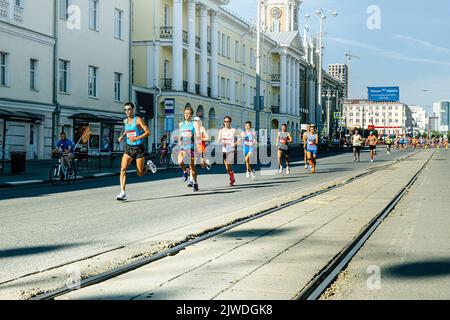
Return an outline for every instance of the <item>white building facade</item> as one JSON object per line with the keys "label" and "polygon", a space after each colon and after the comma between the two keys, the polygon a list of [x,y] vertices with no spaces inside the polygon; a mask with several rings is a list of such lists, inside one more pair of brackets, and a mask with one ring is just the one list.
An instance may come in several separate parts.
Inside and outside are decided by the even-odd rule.
{"label": "white building facade", "polygon": [[412,113],[413,125],[413,129],[416,134],[418,133],[422,134],[426,131],[427,123],[426,111],[423,107],[419,106],[409,106],[410,109]]}
{"label": "white building facade", "polygon": [[[131,60],[130,27],[131,0],[42,0],[38,1],[20,0],[0,0],[0,57],[1,61],[0,88],[0,114],[0,129],[6,125],[6,135],[1,136],[7,159],[10,151],[27,151],[27,159],[41,159],[50,158],[52,147],[55,143],[60,131],[65,131],[70,138],[76,139],[83,127],[90,125],[93,132],[92,138],[85,147],[99,153],[102,149],[113,151],[114,130],[116,125],[118,131],[123,115],[123,102],[130,100],[130,65]],[[13,117],[7,112],[28,112],[21,115],[26,122],[12,121]]]}
{"label": "white building facade", "polygon": [[407,104],[399,102],[373,102],[366,100],[346,100],[344,103],[344,114],[348,129],[352,130],[356,128],[360,128],[372,130],[373,129],[377,130],[380,134],[394,134],[404,136],[412,133],[412,113]]}

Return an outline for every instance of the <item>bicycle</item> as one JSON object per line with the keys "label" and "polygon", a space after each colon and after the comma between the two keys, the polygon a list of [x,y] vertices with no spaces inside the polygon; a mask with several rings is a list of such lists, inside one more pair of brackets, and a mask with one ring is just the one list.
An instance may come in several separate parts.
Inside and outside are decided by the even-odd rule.
{"label": "bicycle", "polygon": [[53,186],[62,184],[66,178],[68,184],[72,185],[76,183],[77,178],[77,174],[76,170],[72,167],[68,168],[64,165],[63,156],[61,156],[58,161],[58,163],[54,165],[50,171],[50,181]]}

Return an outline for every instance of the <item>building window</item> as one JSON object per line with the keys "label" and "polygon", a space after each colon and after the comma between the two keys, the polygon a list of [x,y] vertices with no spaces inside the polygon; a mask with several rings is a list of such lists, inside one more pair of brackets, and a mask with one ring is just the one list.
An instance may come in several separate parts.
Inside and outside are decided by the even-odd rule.
{"label": "building window", "polygon": [[237,80],[235,83],[235,101],[238,102],[239,100],[239,94],[238,96],[239,90],[239,83]]}
{"label": "building window", "polygon": [[221,96],[222,98],[226,98],[226,91],[225,82],[225,78],[221,78]]}
{"label": "building window", "polygon": [[60,18],[66,20],[69,18],[69,9],[68,11],[70,4],[71,0],[60,0]]}
{"label": "building window", "polygon": [[70,76],[70,62],[68,61],[63,60],[59,60],[59,92],[64,93],[68,93],[70,90],[70,86],[69,82]]}
{"label": "building window", "polygon": [[124,23],[123,19],[124,15],[123,11],[119,9],[115,9],[115,29],[114,33],[115,37],[119,39],[123,39],[124,29]]}
{"label": "building window", "polygon": [[244,43],[242,46],[242,61],[243,65],[246,65],[246,46]]}
{"label": "building window", "polygon": [[240,53],[239,42],[237,41],[235,41],[235,61],[238,62],[239,62],[239,57]]}
{"label": "building window", "polygon": [[169,71],[169,62],[168,60],[164,60],[163,71],[163,73],[164,79],[168,79]]}
{"label": "building window", "polygon": [[33,90],[37,90],[37,72],[38,60],[34,59],[30,59],[30,89]]}
{"label": "building window", "polygon": [[225,34],[222,34],[222,53],[221,53],[223,57],[226,57],[226,38]]}
{"label": "building window", "polygon": [[7,86],[8,84],[8,53],[0,52],[0,86]]}
{"label": "building window", "polygon": [[218,48],[218,54],[220,55],[222,51],[222,44],[221,37],[221,33],[222,32],[218,31],[218,44],[217,42]]}
{"label": "building window", "polygon": [[93,30],[98,30],[98,10],[99,0],[90,0],[89,11],[89,28]]}
{"label": "building window", "polygon": [[97,98],[98,96],[98,84],[97,80],[98,76],[98,69],[97,67],[89,66],[89,72],[88,85],[89,97]]}
{"label": "building window", "polygon": [[135,82],[135,62],[133,58],[132,60],[131,72],[132,80],[133,85]]}
{"label": "building window", "polygon": [[114,100],[118,102],[121,102],[122,100],[122,94],[121,90],[122,84],[122,74],[118,73],[114,73]]}
{"label": "building window", "polygon": [[170,26],[170,9],[168,5],[165,5],[164,8],[164,26],[166,27]]}
{"label": "building window", "polygon": [[230,79],[227,79],[227,99],[230,100],[231,98],[231,88]]}
{"label": "building window", "polygon": [[228,35],[227,40],[227,58],[230,59],[230,38]]}

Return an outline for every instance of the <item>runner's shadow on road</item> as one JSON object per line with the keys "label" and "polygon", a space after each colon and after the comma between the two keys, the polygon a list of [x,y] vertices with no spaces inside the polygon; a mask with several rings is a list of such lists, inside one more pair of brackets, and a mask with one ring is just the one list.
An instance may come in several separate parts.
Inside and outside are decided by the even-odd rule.
{"label": "runner's shadow on road", "polygon": [[[268,183],[250,184],[238,185],[233,187],[215,188],[209,188],[204,190],[211,191],[216,191],[227,190],[227,188],[232,190],[253,189],[257,189],[275,187],[280,185],[281,184],[293,183],[298,182],[298,180],[294,181],[284,180],[286,181],[279,181],[275,183]],[[216,192],[211,193],[214,194],[218,192]]]}
{"label": "runner's shadow on road", "polygon": [[4,250],[0,250],[0,259],[10,258],[22,256],[28,256],[41,254],[50,252],[55,251],[59,251],[64,250],[70,248],[81,246],[87,243],[74,243],[72,244],[57,245],[45,246],[25,247],[21,248],[8,249]]}
{"label": "runner's shadow on road", "polygon": [[130,200],[122,203],[131,203],[149,201],[172,199],[190,197],[197,197],[210,195],[225,194],[230,194],[238,192],[242,192],[238,190],[231,190],[227,192],[201,192],[189,194],[185,194],[174,196],[163,197],[134,200]]}
{"label": "runner's shadow on road", "polygon": [[388,268],[388,273],[392,276],[400,278],[422,278],[439,277],[446,276],[450,275],[450,259],[442,259],[438,260],[430,260],[426,261],[409,263],[395,265]]}

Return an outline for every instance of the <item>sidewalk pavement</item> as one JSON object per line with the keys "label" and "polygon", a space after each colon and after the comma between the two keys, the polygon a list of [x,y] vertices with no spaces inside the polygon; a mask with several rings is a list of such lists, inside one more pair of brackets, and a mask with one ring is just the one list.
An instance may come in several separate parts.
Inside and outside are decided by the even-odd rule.
{"label": "sidewalk pavement", "polygon": [[[57,160],[29,160],[26,164],[26,172],[17,174],[11,173],[9,163],[5,163],[5,171],[2,175],[0,172],[0,188],[8,188],[29,185],[33,185],[46,183],[50,183],[49,176],[51,168],[57,163]],[[77,175],[78,180],[98,178],[119,175],[120,171],[120,164],[117,160],[114,167],[107,167],[100,169],[92,169],[82,168],[78,170]],[[158,171],[168,170],[166,166],[157,164]],[[135,173],[137,170],[129,170],[128,173]]]}
{"label": "sidewalk pavement", "polygon": [[424,300],[437,299],[450,300],[450,235],[449,231],[450,221],[450,200],[449,196],[450,186],[450,153],[441,149],[437,151],[432,160],[402,201],[375,232],[335,283],[332,289],[322,298],[335,300],[350,299],[402,299]]}
{"label": "sidewalk pavement", "polygon": [[[202,300],[217,299],[282,300],[294,298],[324,266],[328,264],[390,201],[395,194],[401,190],[427,160],[432,151],[423,151],[404,161],[399,162],[388,168],[379,170],[370,175],[354,181],[344,187],[336,189],[306,201],[244,224],[215,237],[189,247],[174,256],[170,256],[136,270],[99,284],[66,294],[58,299],[155,300],[170,300],[183,299]],[[171,239],[171,235],[164,234],[165,239]]]}

